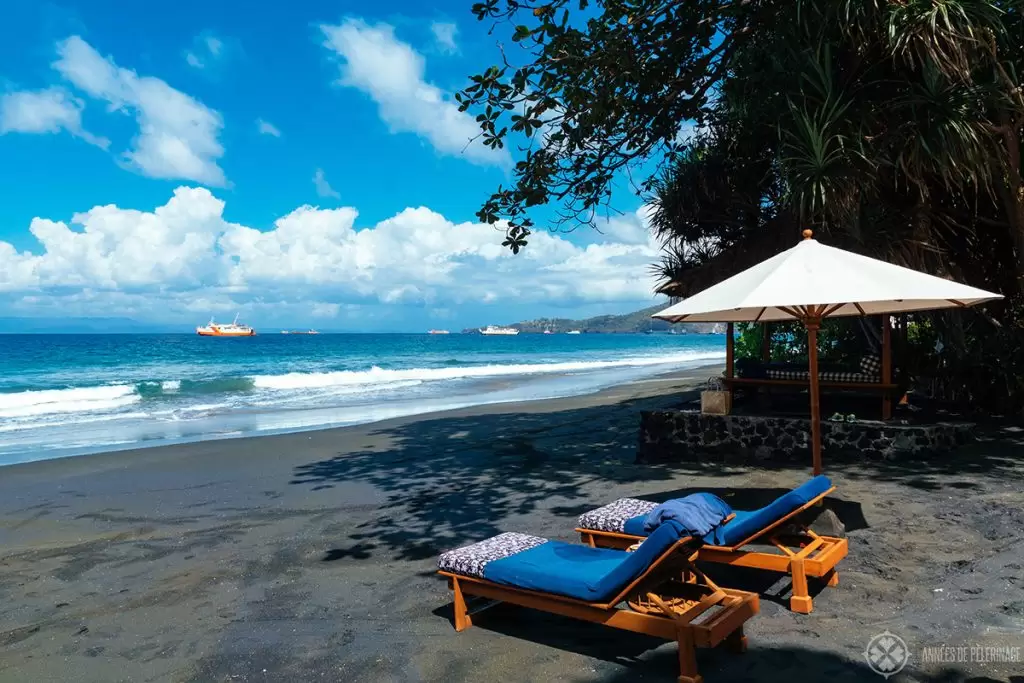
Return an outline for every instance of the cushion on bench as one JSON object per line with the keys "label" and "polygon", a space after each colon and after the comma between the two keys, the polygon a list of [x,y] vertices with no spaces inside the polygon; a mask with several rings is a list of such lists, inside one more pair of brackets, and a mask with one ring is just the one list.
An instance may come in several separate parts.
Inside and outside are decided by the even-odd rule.
{"label": "cushion on bench", "polygon": [[441,554],[438,560],[438,566],[440,570],[462,575],[480,578],[484,578],[484,570],[489,562],[502,559],[548,542],[547,539],[520,533],[506,532],[470,545],[448,551]]}
{"label": "cushion on bench", "polygon": [[[742,541],[802,506],[832,487],[830,479],[824,475],[818,475],[792,490],[787,492],[768,505],[754,511],[733,510],[735,517],[717,528],[703,539],[706,543],[722,546],[730,546]],[[640,514],[625,521],[620,533],[636,536],[645,536],[644,527],[645,514]],[[584,513],[579,519],[579,528],[605,531],[607,530],[588,525],[587,522],[594,518],[591,513],[596,513],[604,508],[599,508],[589,513]]]}
{"label": "cushion on bench", "polygon": [[757,510],[746,512],[736,511],[736,516],[726,524],[719,527],[704,541],[723,546],[731,546],[743,541],[806,504],[832,487],[830,479],[824,475],[818,475],[796,488],[784,494],[769,504]]}
{"label": "cushion on bench", "polygon": [[628,533],[625,528],[627,521],[637,517],[643,517],[656,507],[658,503],[631,498],[622,498],[596,509],[583,513],[578,520],[578,526],[582,528],[615,533]]}
{"label": "cushion on bench", "polygon": [[[821,381],[860,383],[880,383],[880,376],[851,371],[819,371],[818,376]],[[794,380],[808,380],[810,376],[809,370],[769,370],[765,372],[767,379]]]}
{"label": "cushion on bench", "polygon": [[550,541],[499,560],[489,562],[485,567],[484,578],[493,582],[520,588],[561,595],[591,602],[603,602],[614,597],[649,568],[652,563],[679,540],[684,529],[677,523],[671,520],[663,523],[633,552],[588,547],[580,544]]}

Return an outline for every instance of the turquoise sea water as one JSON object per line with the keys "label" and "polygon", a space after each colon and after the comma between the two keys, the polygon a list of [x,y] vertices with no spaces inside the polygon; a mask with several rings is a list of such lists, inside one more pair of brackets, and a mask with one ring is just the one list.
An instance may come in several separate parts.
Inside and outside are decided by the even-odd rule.
{"label": "turquoise sea water", "polygon": [[187,335],[2,335],[0,343],[0,464],[173,442],[344,425],[481,404],[579,395],[647,376],[708,364],[725,358],[723,335],[520,335],[516,336],[363,334],[269,335],[224,340]]}

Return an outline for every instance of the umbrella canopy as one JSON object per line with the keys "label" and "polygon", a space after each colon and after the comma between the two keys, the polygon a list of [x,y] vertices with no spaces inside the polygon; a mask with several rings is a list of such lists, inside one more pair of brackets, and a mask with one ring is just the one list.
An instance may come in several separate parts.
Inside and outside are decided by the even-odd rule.
{"label": "umbrella canopy", "polygon": [[673,322],[763,322],[803,319],[805,311],[824,306],[821,317],[877,315],[969,306],[1003,297],[996,294],[822,244],[808,236],[795,246],[654,315]]}
{"label": "umbrella canopy", "polygon": [[888,314],[971,306],[1003,296],[818,243],[806,229],[803,240],[798,245],[651,316],[673,322],[760,322],[799,320],[805,324],[808,334],[812,461],[815,475],[822,472],[817,334],[824,317]]}

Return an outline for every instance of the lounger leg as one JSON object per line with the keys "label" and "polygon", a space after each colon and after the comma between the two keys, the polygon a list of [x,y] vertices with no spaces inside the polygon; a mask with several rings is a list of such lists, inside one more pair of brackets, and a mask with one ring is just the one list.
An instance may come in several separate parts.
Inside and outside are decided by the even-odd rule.
{"label": "lounger leg", "polygon": [[804,614],[812,613],[812,601],[809,595],[808,585],[803,558],[794,558],[791,562],[790,570],[792,579],[792,594],[790,606],[792,611]]}
{"label": "lounger leg", "polygon": [[458,578],[452,578],[452,584],[454,595],[454,604],[455,625],[456,631],[460,632],[470,627],[472,623]]}
{"label": "lounger leg", "polygon": [[839,585],[839,576],[838,571],[832,570],[827,573],[825,577],[827,586],[834,587]]}
{"label": "lounger leg", "polygon": [[594,548],[596,547],[595,539],[593,534],[587,533],[583,535],[583,540],[589,547]]}
{"label": "lounger leg", "polygon": [[677,635],[679,652],[680,674],[678,679],[678,683],[703,683],[703,679],[699,674],[697,669],[696,652],[692,630],[688,627],[678,628]]}
{"label": "lounger leg", "polygon": [[726,639],[725,643],[728,650],[735,653],[744,653],[747,649],[747,639],[744,633],[742,625],[735,629]]}

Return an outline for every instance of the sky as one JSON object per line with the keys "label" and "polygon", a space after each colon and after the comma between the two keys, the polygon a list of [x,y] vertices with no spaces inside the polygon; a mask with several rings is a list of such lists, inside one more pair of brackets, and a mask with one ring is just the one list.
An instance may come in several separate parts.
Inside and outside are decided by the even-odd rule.
{"label": "sky", "polygon": [[600,229],[536,233],[517,257],[500,246],[503,232],[477,222],[474,215],[484,198],[509,179],[517,151],[492,151],[471,140],[478,130],[471,114],[459,112],[452,95],[475,73],[498,61],[497,39],[470,13],[471,0],[387,3],[318,1],[227,3],[186,0],[164,3],[94,0],[2,3],[0,14],[0,317],[119,317],[188,327],[237,314],[255,327],[302,326],[354,331],[416,331],[438,327],[455,329],[541,317],[576,317],[629,311],[654,304],[652,266],[659,259],[640,200],[624,189],[614,197],[619,213],[602,220]]}

